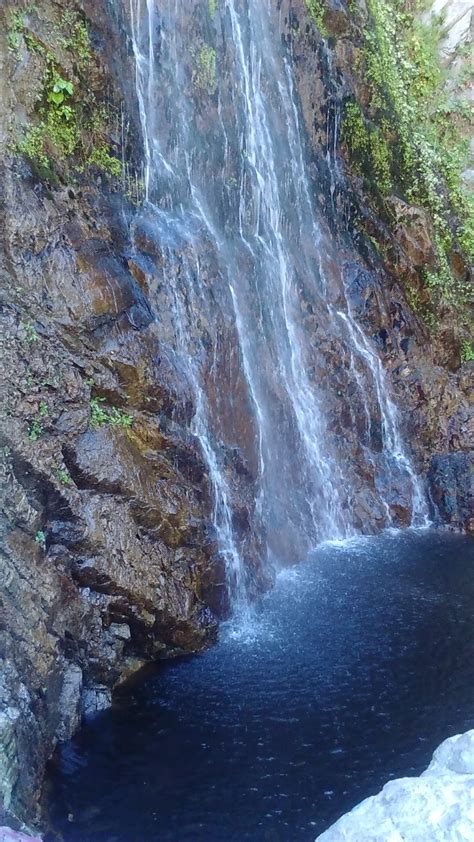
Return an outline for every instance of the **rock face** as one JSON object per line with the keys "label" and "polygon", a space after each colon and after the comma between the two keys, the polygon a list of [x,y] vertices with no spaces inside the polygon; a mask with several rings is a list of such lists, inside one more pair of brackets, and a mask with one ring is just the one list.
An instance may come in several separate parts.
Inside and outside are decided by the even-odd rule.
{"label": "rock face", "polygon": [[446,740],[438,747],[428,768],[419,778],[403,778],[388,782],[380,793],[365,800],[318,837],[318,842],[400,842],[447,842],[454,839],[467,841],[474,838],[474,729]]}
{"label": "rock face", "polygon": [[[309,144],[313,155],[313,188],[333,229],[345,243],[346,252],[342,248],[338,259],[346,259],[346,280],[352,309],[381,356],[402,415],[404,439],[409,443],[418,471],[426,477],[433,508],[432,515],[456,528],[472,531],[472,455],[474,451],[474,411],[471,386],[474,367],[473,360],[459,361],[456,319],[448,308],[441,316],[438,331],[431,336],[407,299],[407,280],[416,287],[421,297],[425,294],[420,286],[419,273],[433,268],[434,253],[432,224],[426,211],[395,195],[384,197],[384,207],[390,209],[391,228],[372,209],[362,179],[348,169],[341,144],[341,125],[345,103],[355,98],[362,103],[368,94],[368,82],[357,73],[363,47],[362,28],[368,25],[366,4],[352,5],[324,2],[325,39],[309,13],[306,0],[281,0],[282,36],[292,52],[293,70]],[[347,383],[341,383],[342,396],[334,412],[341,420],[350,413],[352,400]],[[328,360],[328,367],[336,370],[335,361]],[[370,233],[368,239],[361,229]]]}
{"label": "rock face", "polygon": [[[43,178],[11,150],[19,130],[17,120],[32,112],[38,64],[46,49],[54,51],[63,75],[76,73],[74,61],[62,56],[67,20],[78,34],[85,12],[95,44],[89,63],[98,70],[94,82],[119,103],[128,93],[123,77],[118,88],[116,70],[127,66],[126,42],[120,20],[91,4],[75,5],[77,17],[63,18],[62,4],[45,3],[40,20],[33,11],[24,25],[19,3],[2,5],[0,42],[1,192],[3,247],[0,260],[1,449],[0,672],[0,814],[36,823],[44,767],[58,741],[69,738],[85,715],[110,704],[112,689],[151,660],[201,650],[216,638],[216,617],[227,611],[223,558],[218,555],[212,524],[212,497],[203,455],[188,426],[195,410],[185,372],[166,339],[146,292],[139,268],[133,261],[128,225],[135,210],[118,186],[112,187],[106,173],[76,173],[72,187]],[[238,479],[242,534],[250,551],[254,541],[250,527],[253,498],[249,474],[241,469]],[[24,48],[24,31],[35,40],[30,52]]]}

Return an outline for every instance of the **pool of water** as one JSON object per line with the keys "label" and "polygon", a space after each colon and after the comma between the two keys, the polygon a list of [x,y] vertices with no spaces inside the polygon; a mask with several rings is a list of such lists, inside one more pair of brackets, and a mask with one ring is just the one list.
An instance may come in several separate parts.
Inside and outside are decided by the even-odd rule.
{"label": "pool of water", "polygon": [[264,597],[250,622],[224,627],[219,645],[199,656],[167,663],[114,708],[92,719],[74,740],[62,747],[50,776],[50,808],[53,827],[66,842],[145,842],[308,842],[361,799],[378,791],[388,778],[421,773],[437,744],[450,735],[474,727],[474,540],[444,532],[408,532],[320,547],[309,560],[279,575],[275,589]]}

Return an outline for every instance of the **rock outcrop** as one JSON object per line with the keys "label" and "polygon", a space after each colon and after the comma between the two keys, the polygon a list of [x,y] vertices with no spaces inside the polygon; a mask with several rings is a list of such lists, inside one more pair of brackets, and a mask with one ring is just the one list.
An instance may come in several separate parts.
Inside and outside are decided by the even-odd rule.
{"label": "rock outcrop", "polygon": [[468,841],[474,839],[474,730],[446,739],[437,749],[427,770],[419,778],[402,778],[388,782],[379,794],[368,798],[340,819],[329,829],[318,837],[317,842],[400,842],[448,842],[455,839]]}

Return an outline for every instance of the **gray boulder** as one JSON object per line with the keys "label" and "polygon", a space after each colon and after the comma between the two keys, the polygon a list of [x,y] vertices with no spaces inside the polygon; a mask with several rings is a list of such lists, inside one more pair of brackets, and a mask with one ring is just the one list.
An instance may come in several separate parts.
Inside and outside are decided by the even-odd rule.
{"label": "gray boulder", "polygon": [[472,842],[474,838],[474,729],[448,739],[438,747],[428,768],[420,777],[402,778],[388,782],[380,793],[366,799],[348,813],[343,816],[330,828],[318,837],[317,842],[401,842]]}

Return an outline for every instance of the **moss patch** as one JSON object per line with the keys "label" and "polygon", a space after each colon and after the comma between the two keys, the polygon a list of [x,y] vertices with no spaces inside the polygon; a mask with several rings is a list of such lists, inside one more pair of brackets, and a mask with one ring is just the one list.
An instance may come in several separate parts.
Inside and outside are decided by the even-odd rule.
{"label": "moss patch", "polygon": [[216,52],[214,48],[208,45],[204,45],[197,53],[195,59],[195,67],[193,79],[195,86],[213,96],[217,88],[216,63]]}

